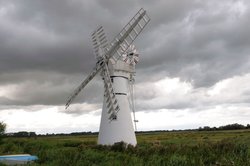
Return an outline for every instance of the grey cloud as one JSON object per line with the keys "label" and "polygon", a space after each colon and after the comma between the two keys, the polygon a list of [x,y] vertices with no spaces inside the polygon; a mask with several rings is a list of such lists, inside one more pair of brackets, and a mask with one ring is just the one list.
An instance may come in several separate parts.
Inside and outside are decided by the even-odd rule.
{"label": "grey cloud", "polygon": [[[113,38],[140,7],[144,7],[148,11],[151,21],[135,43],[141,55],[140,62],[137,66],[137,83],[150,83],[166,77],[179,77],[184,81],[191,82],[195,88],[210,87],[221,80],[250,72],[249,45],[250,41],[249,30],[250,23],[249,19],[250,13],[247,9],[242,15],[237,11],[231,11],[230,7],[235,5],[232,3],[244,2],[249,9],[248,1],[195,1],[191,0],[179,1],[144,1],[140,0],[134,1],[103,1],[99,0],[89,1],[74,1],[64,0],[59,2],[55,0],[49,1],[39,1],[25,0],[11,1],[0,1],[0,3],[7,11],[1,15],[0,32],[0,86],[15,85],[20,88],[13,92],[14,99],[5,96],[1,98],[1,104],[10,105],[63,105],[66,99],[88,74],[95,65],[95,61],[92,49],[90,34],[98,25],[103,25],[109,40]],[[102,83],[101,79],[95,79],[76,100],[75,103],[85,102],[94,104],[101,104],[103,95]],[[176,108],[193,107],[193,102],[178,101],[179,103],[160,104],[154,109],[163,107]],[[140,94],[141,99],[154,98],[156,94]],[[226,4],[228,8],[221,8]],[[142,105],[140,109],[146,109]]]}
{"label": "grey cloud", "polygon": [[[12,104],[17,102],[15,101],[14,101],[8,98],[4,97],[0,97],[0,105],[14,105]],[[7,107],[2,107],[5,108]],[[0,107],[0,109],[1,109],[1,108]]]}
{"label": "grey cloud", "polygon": [[85,104],[75,104],[71,105],[68,109],[63,108],[65,107],[60,107],[59,106],[58,111],[61,112],[75,116],[78,116],[82,114],[87,114],[91,112],[95,115],[99,116],[100,114],[100,112],[101,104],[89,104],[83,103]]}
{"label": "grey cloud", "polygon": [[[182,78],[183,80],[192,81],[196,87],[211,86],[220,80],[231,77],[235,75],[249,73],[249,49],[247,45],[249,45],[249,33],[247,33],[249,24],[248,22],[249,12],[244,13],[242,16],[235,17],[228,9],[220,12],[215,16],[213,12],[220,9],[212,8],[208,4],[204,3],[200,9],[192,10],[180,19],[173,23],[169,24],[163,24],[158,28],[152,29],[151,37],[147,36],[149,40],[154,47],[148,49],[143,56],[143,65],[139,66],[144,68],[149,67],[151,71],[154,68],[158,68],[158,71],[165,70],[167,74],[173,77],[178,76]],[[195,10],[200,10],[203,12],[197,13]]]}
{"label": "grey cloud", "polygon": [[142,100],[138,100],[136,105],[136,109],[138,112],[141,111],[148,111],[164,109],[171,110],[191,109],[196,108],[197,106],[197,105],[191,102],[187,101],[178,101],[170,102],[168,101],[172,99],[166,98],[165,97],[165,101],[157,102],[158,98],[151,100],[145,100],[147,99]]}
{"label": "grey cloud", "polygon": [[[3,76],[5,83],[4,81],[3,87],[8,91],[7,96],[1,99],[1,105],[21,105],[25,106],[32,105],[64,105],[68,97],[72,94],[75,89],[81,82],[85,77],[84,75],[67,75],[55,73],[37,72],[28,72],[28,73],[17,75],[19,74],[10,74]],[[103,95],[102,81],[98,79],[94,79],[76,99],[74,102],[100,103],[102,101]]]}

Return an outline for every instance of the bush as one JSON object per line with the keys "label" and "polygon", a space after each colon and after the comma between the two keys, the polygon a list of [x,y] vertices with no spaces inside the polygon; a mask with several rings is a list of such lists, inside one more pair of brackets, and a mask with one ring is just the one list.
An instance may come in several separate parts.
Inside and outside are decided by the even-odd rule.
{"label": "bush", "polygon": [[116,152],[124,152],[127,146],[127,144],[123,142],[116,142],[115,144],[111,146],[111,150],[115,151]]}

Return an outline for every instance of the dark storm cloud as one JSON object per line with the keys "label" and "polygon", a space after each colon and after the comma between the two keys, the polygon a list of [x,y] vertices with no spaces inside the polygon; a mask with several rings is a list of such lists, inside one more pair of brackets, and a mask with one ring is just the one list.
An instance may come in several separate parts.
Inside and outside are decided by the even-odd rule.
{"label": "dark storm cloud", "polygon": [[[14,4],[13,11],[10,8],[10,13],[7,12],[6,17],[3,17],[0,30],[0,34],[6,38],[1,38],[1,43],[0,50],[1,48],[0,65],[1,73],[8,72],[36,70],[43,70],[63,72],[79,72],[84,70],[89,63],[93,62],[92,57],[87,61],[83,58],[88,57],[92,54],[91,48],[90,50],[87,42],[82,39],[76,33],[77,22],[74,24],[66,18],[64,20],[55,16],[50,16],[50,12],[42,9],[38,10],[39,5],[35,6],[34,1],[25,5],[26,0],[24,3],[18,4]],[[82,29],[81,34],[83,39],[85,34],[83,30],[85,30],[84,26],[78,28]]]}
{"label": "dark storm cloud", "polygon": [[[94,59],[92,55],[92,48],[90,40],[90,34],[98,24],[104,24],[108,33],[112,36],[117,33],[120,29],[139,8],[139,2],[129,1],[131,2],[95,1],[69,1],[65,0],[60,2],[56,1],[21,1],[2,1],[3,9],[3,16],[2,25],[0,31],[1,37],[1,72],[7,71],[26,70],[44,70],[62,72],[84,72],[94,65]],[[161,4],[153,6],[152,14],[155,14],[155,22],[174,20],[174,14],[180,15],[175,8],[181,9],[181,11],[186,10],[189,6],[187,2],[181,5],[161,2]],[[165,9],[159,6],[166,5],[167,9],[172,9],[167,11],[171,11],[164,14]],[[145,6],[153,4],[146,3]],[[172,8],[172,5],[177,6]]]}
{"label": "dark storm cloud", "polygon": [[152,45],[151,49],[146,49],[141,64],[143,68],[150,67],[159,71],[165,70],[168,76],[174,77],[177,76],[181,77],[183,80],[192,81],[196,87],[207,86],[211,86],[222,79],[228,78],[240,74],[244,74],[249,72],[249,46],[249,37],[248,28],[250,24],[248,19],[250,15],[249,11],[239,7],[240,2],[246,2],[244,1],[222,1],[225,3],[215,3],[214,0],[197,5],[199,8],[189,8],[183,16],[178,19],[176,18],[173,22],[167,23],[162,22],[159,26],[152,29],[150,35],[146,35],[145,41],[151,41]]}
{"label": "dark storm cloud", "polygon": [[[235,75],[244,74],[250,72],[249,55],[250,33],[248,32],[250,27],[249,13],[249,5],[247,1],[201,1],[187,0],[181,1],[161,0],[156,2],[147,0],[127,1],[98,0],[88,1],[77,0],[73,1],[65,0],[60,1],[52,0],[16,0],[0,1],[0,86],[8,88],[7,85],[12,85],[17,88],[8,95],[0,98],[0,104],[5,105],[63,105],[66,99],[95,65],[90,34],[98,25],[103,25],[109,40],[113,38],[134,14],[138,10],[143,6],[152,20],[135,43],[141,55],[141,60],[137,67],[138,71],[137,78],[138,82],[151,82],[159,80],[165,77],[179,77],[183,80],[190,82],[196,87],[209,87],[221,80]],[[101,103],[102,97],[102,84],[101,79],[97,79],[86,88],[83,94],[78,97],[75,102]],[[189,103],[180,100],[179,105],[169,103],[169,107],[180,108],[188,107]],[[158,104],[163,107],[167,105]]]}

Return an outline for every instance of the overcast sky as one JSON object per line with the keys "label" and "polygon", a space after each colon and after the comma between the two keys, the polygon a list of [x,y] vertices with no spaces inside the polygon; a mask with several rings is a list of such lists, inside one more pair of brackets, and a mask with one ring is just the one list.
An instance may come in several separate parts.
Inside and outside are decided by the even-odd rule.
{"label": "overcast sky", "polygon": [[250,122],[250,18],[250,2],[246,0],[160,0],[156,1],[146,0],[44,0],[0,0],[0,120],[8,124],[7,131],[14,132],[23,130],[41,133],[51,133],[85,131],[99,131],[103,92],[103,84],[99,76],[92,81],[76,99],[67,111],[64,106],[68,97],[94,67],[95,63],[90,35],[99,25],[103,26],[110,42],[113,38],[138,10],[142,7],[146,10],[151,20],[145,29],[135,41],[136,48],[140,54],[140,61],[135,68],[137,68],[135,89],[138,130],[162,130],[197,128],[201,126],[218,126],[233,123],[240,123],[245,125]]}

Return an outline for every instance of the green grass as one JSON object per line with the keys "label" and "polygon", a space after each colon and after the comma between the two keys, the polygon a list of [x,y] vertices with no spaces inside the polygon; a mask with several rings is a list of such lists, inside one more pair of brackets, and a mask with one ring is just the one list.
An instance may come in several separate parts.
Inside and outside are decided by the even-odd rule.
{"label": "green grass", "polygon": [[138,145],[135,147],[127,146],[122,143],[118,143],[113,146],[102,146],[96,144],[97,139],[97,135],[75,136],[61,136],[29,138],[5,138],[0,146],[0,154],[27,153],[38,156],[39,160],[31,165],[86,165],[142,165],[140,166],[149,165],[170,165],[174,166],[189,165],[200,166],[205,165],[246,166],[250,166],[250,130],[235,130],[231,131],[205,131],[161,132],[141,133],[137,134]]}

